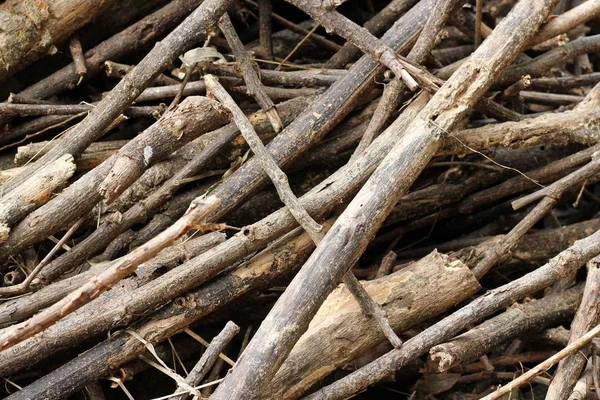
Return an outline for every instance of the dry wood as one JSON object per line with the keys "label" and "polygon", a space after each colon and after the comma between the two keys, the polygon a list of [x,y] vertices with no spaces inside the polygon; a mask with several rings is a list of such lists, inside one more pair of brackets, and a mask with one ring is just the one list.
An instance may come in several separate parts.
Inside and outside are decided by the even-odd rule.
{"label": "dry wood", "polygon": [[[599,300],[600,292],[600,276],[599,259],[595,258],[589,262],[587,270],[588,274],[582,299],[579,307],[571,325],[571,335],[569,339],[569,344],[574,342],[597,324],[600,314],[600,305]],[[548,390],[546,399],[562,399],[568,396],[580,375],[583,371],[587,362],[586,355],[589,355],[589,347],[572,354],[561,360],[558,366]]]}
{"label": "dry wood", "polygon": [[548,197],[557,199],[563,191],[570,186],[579,184],[591,177],[599,171],[600,171],[600,163],[597,158],[597,154],[594,153],[590,162],[572,173],[558,180],[551,185],[545,187],[535,192],[525,196],[512,202],[512,206],[516,210],[529,204],[541,198]]}
{"label": "dry wood", "polygon": [[567,400],[584,400],[588,398],[588,389],[592,384],[593,379],[592,376],[592,366],[591,361],[588,361],[585,369],[581,376],[577,381],[573,388],[573,390]]}
{"label": "dry wood", "polygon": [[[492,84],[496,77],[518,53],[518,49],[529,40],[553,6],[554,2],[534,2],[522,1],[515,7],[471,58],[436,94],[408,129],[408,133],[393,148],[334,225],[308,261],[273,308],[233,370],[213,394],[214,399],[254,398],[260,395],[308,324],[324,299],[350,267],[354,264],[399,197],[405,192],[440,146],[444,132],[451,130]],[[526,22],[523,15],[520,7],[529,12]]]}
{"label": "dry wood", "polygon": [[4,288],[0,288],[0,296],[11,296],[20,295],[27,292],[32,282],[40,272],[49,262],[54,256],[58,250],[62,248],[80,226],[84,219],[80,219],[69,229],[44,258],[29,274],[23,282]]}
{"label": "dry wood", "polygon": [[[309,146],[313,142],[317,140],[350,111],[347,101],[358,96],[369,86],[364,84],[369,81],[369,77],[377,70],[377,63],[366,57],[354,67],[347,76],[338,81],[311,107],[303,113],[287,128],[270,143],[269,149],[273,157],[284,164],[290,162]],[[214,189],[212,195],[220,199],[218,209],[211,215],[211,220],[217,218],[234,207],[254,190],[266,181],[259,165],[251,160],[228,178],[225,182]],[[405,23],[412,21],[416,23],[427,10],[425,2],[422,7],[417,6],[397,22],[398,27],[391,30],[389,35],[385,35],[384,39],[397,44],[419,29],[419,24]],[[204,215],[207,210],[202,210],[200,205],[191,209],[181,222],[182,226],[190,226],[196,215]],[[365,165],[358,163],[364,173],[368,173],[374,164]],[[381,147],[373,152],[381,157]],[[354,184],[343,187],[348,191],[352,189]],[[379,142],[389,146],[389,142],[383,141]],[[316,119],[315,112],[319,115]]]}
{"label": "dry wood", "polygon": [[19,181],[25,179],[37,170],[66,153],[78,155],[91,143],[95,141],[103,132],[135,99],[166,67],[173,60],[191,46],[205,37],[208,29],[212,27],[228,6],[230,0],[206,0],[172,32],[148,53],[128,75],[91,111],[83,121],[61,138],[59,144],[39,160],[18,175],[18,179],[13,180],[3,185],[4,190],[8,192],[16,187]]}
{"label": "dry wood", "polygon": [[550,143],[558,145],[568,143],[580,143],[590,145],[598,142],[597,129],[599,125],[600,114],[594,109],[585,109],[546,114],[521,121],[487,125],[483,127],[461,130],[454,132],[447,138],[443,150],[438,154],[463,154],[469,152],[469,148],[477,150],[499,146],[503,146],[512,148],[527,147],[539,144]]}
{"label": "dry wood", "polygon": [[[273,183],[282,201],[297,221],[309,234],[315,242],[319,242],[323,234],[320,234],[322,227],[317,223],[313,219],[301,205],[289,186],[288,178],[269,154],[266,148],[254,130],[250,122],[226,91],[219,83],[217,79],[211,75],[205,75],[204,79],[211,94],[215,96],[232,114],[233,119],[241,133],[258,160],[262,167]],[[272,116],[270,116],[271,124],[275,127],[272,120]],[[268,110],[263,110],[268,114]]]}
{"label": "dry wood", "polygon": [[171,154],[180,147],[204,133],[225,124],[229,119],[229,113],[217,103],[206,98],[193,96],[185,99],[170,116],[165,115],[157,124],[159,128],[152,132],[147,131],[145,135],[141,135],[124,146],[117,153],[112,168],[98,188],[99,193],[104,197],[107,203],[112,202],[127,188],[150,166]]}
{"label": "dry wood", "polygon": [[461,309],[428,328],[404,343],[401,349],[392,351],[349,375],[309,396],[310,399],[339,399],[347,397],[376,382],[403,366],[410,360],[424,353],[431,347],[448,339],[466,327],[527,295],[549,286],[560,279],[569,275],[589,260],[600,254],[600,230],[582,240],[577,241],[569,248],[550,260],[547,264],[507,284],[491,290]]}
{"label": "dry wood", "polygon": [[[89,79],[104,71],[104,62],[108,60],[118,60],[125,56],[133,49],[146,46],[172,29],[199,5],[200,0],[175,0],[108,39],[86,52],[86,66],[88,70],[85,79]],[[70,64],[22,91],[18,94],[30,99],[46,99],[77,85],[80,79],[78,75],[74,74],[75,64]],[[0,127],[10,120],[6,118],[0,118]],[[111,20],[115,20],[116,16],[111,14]]]}
{"label": "dry wood", "polygon": [[600,325],[598,325],[573,342],[550,358],[531,369],[508,384],[500,388],[494,392],[482,398],[482,400],[494,400],[502,397],[504,394],[509,393],[514,389],[526,383],[530,380],[552,367],[555,364],[566,357],[577,351],[595,338],[600,332]]}
{"label": "dry wood", "polygon": [[526,217],[522,220],[505,236],[488,250],[484,251],[483,257],[474,265],[473,270],[474,274],[479,279],[485,275],[498,261],[507,252],[518,243],[526,232],[555,206],[561,197],[570,187],[578,185],[584,182],[591,176],[600,172],[600,163],[594,157],[594,153],[590,162],[586,165],[552,184],[540,190],[513,202],[513,208],[517,209],[528,204],[533,201],[543,198],[531,211]]}
{"label": "dry wood", "polygon": [[248,94],[255,98],[260,107],[267,115],[276,133],[282,129],[282,124],[281,119],[273,102],[266,93],[245,49],[243,44],[237,35],[229,17],[226,12],[219,22],[219,26],[227,40],[231,49],[234,53],[246,85]]}
{"label": "dry wood", "polygon": [[[44,239],[58,230],[71,224],[94,208],[103,198],[98,189],[110,172],[123,172],[123,175],[117,176],[110,182],[122,192],[132,182],[126,180],[139,177],[147,165],[143,161],[155,162],[165,158],[174,150],[205,132],[226,122],[228,115],[218,103],[204,97],[192,97],[185,100],[186,105],[165,114],[156,122],[130,142],[116,154],[83,176],[59,195],[29,215],[11,230],[11,234],[2,247],[0,258],[5,259],[23,249]],[[155,138],[164,138],[164,142],[154,145]],[[122,170],[116,162],[120,160],[121,167],[124,163],[129,169]],[[143,150],[149,146],[153,149],[151,153]]]}
{"label": "dry wood", "polygon": [[[30,337],[51,325],[61,318],[97,297],[112,286],[135,271],[138,265],[152,258],[162,250],[173,242],[173,232],[186,232],[196,224],[197,220],[187,221],[182,219],[148,243],[139,247],[106,270],[92,278],[79,288],[57,303],[23,323],[13,326],[0,334],[0,350],[5,349]],[[204,200],[198,200],[189,207],[193,210],[196,206],[202,208],[207,214],[215,209],[218,202],[212,196]],[[179,237],[182,233],[174,237]]]}
{"label": "dry wood", "polygon": [[[372,18],[364,24],[364,28],[374,35],[378,37],[390,26],[397,20],[399,16],[415,4],[415,0],[393,0],[384,8]],[[323,65],[328,68],[343,68],[347,64],[360,56],[361,51],[350,42],[346,42],[342,48],[337,50],[337,52]]]}
{"label": "dry wood", "polygon": [[[302,27],[292,22],[278,14],[273,12],[271,16],[273,20],[287,29],[291,31],[299,34],[303,36],[308,36],[309,30]],[[314,41],[320,44],[325,47],[335,51],[339,50],[341,46],[330,40],[320,35],[314,33],[308,37],[308,40]],[[244,0],[244,2],[252,6],[256,9],[259,9],[259,5],[252,0]]]}
{"label": "dry wood", "polygon": [[69,45],[69,50],[73,59],[75,66],[75,72],[81,77],[85,76],[87,72],[87,68],[85,63],[85,59],[81,43],[78,38],[75,36],[70,39]]}
{"label": "dry wood", "polygon": [[600,1],[596,0],[589,1],[586,1],[546,23],[535,36],[534,40],[530,44],[530,46],[534,46],[543,42],[561,33],[567,32],[579,25],[597,17],[600,13]]}
{"label": "dry wood", "polygon": [[272,16],[272,5],[270,1],[266,0],[258,0],[259,16],[259,41],[264,57],[268,60],[273,60],[273,54],[272,31],[272,24],[271,20]]}
{"label": "dry wood", "polygon": [[[259,69],[259,77],[264,85],[279,86],[292,88],[301,87],[327,87],[331,85],[343,76],[347,74],[346,70],[319,69],[294,71],[276,71],[265,69]],[[241,72],[235,68],[228,66],[211,63],[203,65],[203,70],[207,73],[213,74],[218,76],[243,78]]]}
{"label": "dry wood", "polygon": [[[231,265],[285,235],[297,226],[297,222],[285,207],[260,221],[247,227],[227,241],[201,256],[191,260],[180,268],[169,272],[146,285],[143,290],[132,297],[129,293],[122,294],[128,301],[127,309],[132,313],[124,315],[120,306],[123,302],[120,297],[113,299],[111,308],[100,313],[95,308],[78,324],[70,324],[72,331],[56,330],[56,336],[47,329],[44,334],[8,350],[17,357],[0,357],[0,374],[9,373],[14,366],[13,362],[29,362],[70,344],[71,337],[93,331],[102,332],[114,326],[116,322],[127,323],[129,318],[134,315],[138,316],[180,295],[221,272]],[[362,183],[396,141],[406,126],[424,105],[429,97],[423,93],[418,100],[413,102],[405,111],[402,118],[386,130],[361,157],[318,185],[300,199],[304,208],[318,218],[322,217],[333,209]],[[264,281],[260,278],[249,272],[241,281],[235,275],[222,282],[227,290],[239,283],[243,289],[239,296]],[[290,262],[303,262],[314,247],[303,244],[303,248],[293,247],[294,251],[281,252],[287,255],[291,254],[302,258],[284,258]],[[288,266],[288,262],[275,264],[282,267]],[[80,326],[85,321],[87,328],[83,331]],[[99,318],[91,318],[98,314],[107,316]],[[183,321],[175,317],[178,324]],[[214,291],[217,295],[221,291]],[[143,347],[136,349],[143,351]]]}
{"label": "dry wood", "polygon": [[49,164],[47,168],[38,172],[29,178],[19,189],[0,197],[0,243],[7,240],[11,228],[28,214],[50,200],[53,194],[66,183],[68,179],[72,177],[75,171],[75,164],[73,158],[70,154],[69,153]]}
{"label": "dry wood", "polygon": [[[93,264],[89,270],[40,289],[28,295],[4,302],[0,307],[0,326],[7,326],[30,317],[40,310],[55,303],[86,282],[95,275],[111,264],[111,262],[102,262],[97,264]],[[164,267],[172,270],[180,261],[195,257],[224,241],[226,235],[216,232],[205,235],[178,243],[162,251],[154,258],[145,264],[136,271],[136,276],[143,279],[148,280],[154,276],[156,270]]]}
{"label": "dry wood", "polygon": [[[184,329],[190,324],[229,303],[249,293],[265,289],[273,284],[275,280],[296,271],[314,248],[314,244],[308,234],[299,235],[295,232],[264,250],[232,271],[188,294],[179,301],[167,305],[153,313],[145,322],[130,327],[139,335],[151,343],[157,343]],[[12,396],[25,399],[41,397],[50,399],[68,395],[95,377],[100,377],[123,363],[136,357],[146,350],[144,343],[123,332],[119,332],[86,353],[78,357]],[[21,362],[22,358],[17,346],[7,352],[16,351],[13,361]],[[28,357],[39,357],[39,347],[28,353]],[[323,228],[328,229],[331,223],[325,223]],[[215,250],[208,251],[214,255]],[[74,369],[79,372],[73,374]],[[48,350],[53,348],[51,344]]]}
{"label": "dry wood", "polygon": [[[210,91],[216,97],[232,112],[233,118],[241,133],[273,183],[281,200],[300,225],[309,235],[317,245],[323,239],[322,228],[307,212],[301,205],[297,198],[290,188],[287,176],[278,166],[268,153],[264,145],[254,130],[250,122],[225,90],[212,75],[205,75],[204,79]],[[385,313],[380,306],[374,303],[364,291],[354,276],[350,273],[343,279],[347,286],[361,306],[365,314],[374,317],[378,322],[384,333],[396,348],[402,343],[390,327]]]}
{"label": "dry wood", "polygon": [[115,1],[104,1],[100,3],[92,0],[83,1],[65,0],[56,1],[16,0],[15,1],[5,2],[0,5],[0,12],[2,16],[0,42],[0,81],[4,81],[12,75],[34,61],[48,54],[54,54],[57,50],[56,46],[71,36],[71,34],[92,20],[115,3]]}
{"label": "dry wood", "polygon": [[[363,314],[346,288],[342,286],[330,294],[319,310],[309,327],[298,342],[263,395],[275,399],[292,399],[299,398],[313,385],[330,373],[347,364],[383,341],[384,337],[376,324]],[[366,290],[378,304],[382,305],[394,330],[401,332],[440,313],[473,294],[479,289],[479,285],[465,265],[442,254],[434,252],[403,270],[376,280],[362,283]],[[444,293],[434,302],[429,302],[427,294],[433,292]]]}
{"label": "dry wood", "polygon": [[413,92],[419,85],[415,80],[415,76],[421,85],[431,86],[430,82],[412,69],[410,75],[406,70],[412,66],[399,59],[392,48],[381,42],[375,37],[371,35],[369,31],[352,22],[336,11],[324,9],[317,5],[301,0],[293,0],[289,2],[294,5],[309,15],[329,31],[337,34],[345,38],[361,49],[364,52],[383,64],[394,72],[396,76],[401,77],[405,85]]}
{"label": "dry wood", "polygon": [[547,296],[539,300],[532,301],[522,304],[516,304],[507,311],[483,323],[447,342],[433,347],[429,352],[429,357],[436,362],[437,369],[442,373],[457,365],[471,362],[475,360],[506,342],[520,336],[525,333],[538,330],[561,323],[573,316],[580,301],[583,288],[578,287],[569,290]]}
{"label": "dry wood", "polygon": [[[133,70],[134,66],[119,63],[112,61],[105,61],[104,64],[105,71],[107,76],[110,77],[122,79],[130,72]],[[165,75],[161,74],[153,81],[153,85],[158,86],[179,85],[180,83],[175,79]],[[139,98],[135,100],[139,102]]]}
{"label": "dry wood", "polygon": [[[27,104],[5,103],[0,103],[0,115],[36,116],[43,115],[68,115],[84,113],[93,110],[96,106],[92,104],[63,105],[49,104]],[[160,107],[136,106],[126,108],[124,112],[125,115],[133,117],[147,117],[158,116],[162,113]]]}
{"label": "dry wood", "polygon": [[[63,273],[81,264],[81,259],[87,259],[105,247],[118,235],[138,223],[145,221],[148,217],[148,213],[158,208],[172,197],[174,193],[181,189],[180,181],[196,174],[202,169],[206,167],[211,159],[234,139],[239,133],[236,125],[232,123],[214,132],[214,139],[197,153],[192,158],[188,163],[172,176],[158,189],[123,212],[120,222],[108,221],[102,225],[79,245],[77,245],[49,266],[40,276],[41,281],[47,283]],[[278,105],[285,124],[287,124],[300,113],[302,109],[310,104],[310,99],[300,99]],[[264,133],[270,129],[267,118],[261,111],[248,117],[256,126],[257,131]]]}
{"label": "dry wood", "polygon": [[[14,177],[2,188],[4,196],[16,197],[30,171],[45,171],[50,164],[39,162],[66,148],[75,147],[68,187],[35,210],[23,210],[0,249],[0,297],[17,295],[0,303],[0,375],[11,377],[0,392],[16,399],[68,397],[90,385],[102,380],[144,399],[157,389],[178,396],[225,398],[346,398],[366,389],[366,398],[389,388],[420,398],[475,399],[486,395],[556,352],[592,328],[596,296],[590,291],[573,323],[572,332],[557,328],[536,334],[542,327],[570,323],[585,274],[577,268],[599,254],[597,158],[600,87],[596,67],[598,0],[474,0],[472,10],[461,1],[393,0],[340,6],[343,0],[309,4],[303,0],[290,0],[315,19],[294,16],[291,5],[248,1],[228,7],[218,0],[202,8],[210,21],[187,21],[175,28],[200,2],[153,0],[132,8],[134,0],[125,0],[104,17],[66,38],[62,53],[8,80],[4,93],[38,82],[0,104],[0,125],[15,120],[0,133],[0,177]],[[598,359],[593,345],[587,376],[581,357],[591,349],[589,343],[562,362],[553,382],[550,376],[524,376],[511,384],[510,396],[521,396],[523,380],[557,398],[593,396],[587,383],[597,384]],[[196,366],[207,379],[185,382],[199,345],[228,321],[237,321],[247,334],[230,345],[239,360]],[[184,51],[203,37],[228,59],[212,57],[192,65],[172,49],[147,50],[174,28],[167,40]],[[414,272],[440,250],[470,278],[457,283],[431,268]],[[181,123],[209,118],[179,138],[160,125],[182,108]],[[418,79],[424,91],[413,93],[403,85],[401,67]],[[221,109],[189,105],[204,94],[222,100]],[[166,373],[176,384],[164,391],[162,378],[142,386],[140,373],[150,377]],[[316,33],[343,33],[349,40],[343,47]],[[369,52],[345,70],[324,67],[352,63],[360,52],[353,42]],[[12,169],[13,147],[30,143],[15,158],[20,166]],[[442,373],[427,352],[449,361]],[[528,207],[515,212],[510,205],[521,195]],[[228,238],[222,233],[194,237],[205,230],[229,229]],[[382,55],[394,65],[396,77],[379,61]],[[322,308],[321,303],[341,281],[343,285]],[[463,303],[460,309],[443,300],[450,296]],[[123,87],[133,75],[135,83],[129,94]],[[159,74],[167,69],[183,83]],[[377,280],[363,287],[356,277]],[[212,131],[232,115],[234,122]],[[478,278],[486,291],[476,296]],[[393,280],[394,288],[375,286]],[[396,325],[396,310],[405,322]],[[247,94],[259,90],[262,100]],[[118,108],[118,117],[104,127]]]}
{"label": "dry wood", "polygon": [[[36,142],[23,146],[18,147],[14,159],[14,163],[17,165],[22,165],[32,161],[44,154],[51,148],[54,146],[54,142],[46,141]],[[93,142],[84,152],[76,162],[95,153],[113,153],[125,145],[128,142],[124,140],[118,140],[114,141]]]}
{"label": "dry wood", "polygon": [[[237,333],[239,333],[240,328],[236,324],[231,321],[229,321],[218,335],[214,337],[210,344],[200,359],[186,377],[185,379],[185,383],[193,387],[199,385],[202,380],[219,357],[227,345]],[[189,393],[170,396],[170,400],[187,400],[189,397]]]}
{"label": "dry wood", "polygon": [[[401,98],[403,83],[399,77],[395,77],[385,88],[377,108],[369,124],[353,154],[351,160],[365,150],[365,149],[380,132],[381,129],[388,120],[393,112],[399,105]],[[438,1],[425,27],[407,57],[411,61],[421,62],[435,45],[436,38],[440,30],[446,22],[453,8],[457,6],[458,1]]]}

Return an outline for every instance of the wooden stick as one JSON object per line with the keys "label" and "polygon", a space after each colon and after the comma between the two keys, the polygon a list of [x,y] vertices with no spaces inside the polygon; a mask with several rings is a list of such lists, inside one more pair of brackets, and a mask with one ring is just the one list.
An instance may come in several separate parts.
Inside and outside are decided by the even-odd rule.
{"label": "wooden stick", "polygon": [[[587,276],[584,291],[581,301],[571,325],[569,343],[573,342],[597,324],[600,316],[600,260],[597,256],[595,259],[589,261],[587,265]],[[569,395],[573,389],[574,383],[583,371],[587,362],[586,356],[590,351],[589,347],[582,351],[579,351],[564,358],[559,364],[547,392],[546,400],[559,400],[563,399]]]}
{"label": "wooden stick", "polygon": [[76,31],[91,21],[107,9],[115,4],[115,0],[108,1],[98,4],[94,0],[78,1],[72,0],[43,5],[30,0],[13,3],[1,3],[0,8],[0,13],[5,16],[0,29],[0,51],[2,58],[0,65],[0,81],[4,81],[18,71],[47,54],[54,54],[57,50],[56,45],[66,40]]}
{"label": "wooden stick", "polygon": [[232,0],[206,0],[172,32],[148,53],[132,71],[89,113],[87,117],[61,139],[58,145],[35,163],[29,166],[14,179],[4,184],[5,193],[15,188],[18,184],[48,163],[67,153],[77,156],[90,144],[103,134],[105,128],[109,126],[135,99],[167,66],[170,62],[183,53],[185,49],[204,38],[209,28],[211,28],[229,5]]}
{"label": "wooden stick", "polygon": [[275,305],[260,327],[238,364],[213,394],[214,400],[259,397],[269,382],[328,294],[360,256],[387,215],[440,147],[444,134],[455,126],[492,84],[497,77],[519,53],[520,47],[530,39],[555,4],[555,0],[542,2],[525,0],[518,3],[492,34],[473,55],[434,96],[376,170],[331,229]]}
{"label": "wooden stick", "polygon": [[214,76],[210,75],[205,75],[204,80],[209,90],[223,105],[229,109],[236,124],[250,148],[257,158],[263,169],[273,183],[282,201],[288,208],[290,212],[298,222],[317,243],[322,237],[322,227],[317,223],[313,219],[300,204],[298,200],[290,188],[288,178],[269,154],[264,145],[254,130],[252,125],[239,107]]}
{"label": "wooden stick", "polygon": [[70,41],[69,46],[70,53],[72,58],[75,65],[75,71],[80,77],[80,82],[88,71],[86,66],[85,59],[81,44],[77,36],[73,36]]}
{"label": "wooden stick", "polygon": [[551,185],[532,193],[512,202],[513,209],[517,210],[543,197],[551,197],[557,199],[559,198],[561,193],[568,187],[579,184],[592,176],[600,172],[600,160],[595,153],[590,162],[572,173],[562,178]]}
{"label": "wooden stick", "polygon": [[61,188],[75,172],[75,164],[73,158],[69,153],[60,158],[48,165],[48,167],[31,176],[19,189],[0,197],[0,243],[5,242],[9,235],[10,229],[27,215],[50,200],[54,192]]}
{"label": "wooden stick", "polygon": [[62,247],[73,234],[79,228],[83,221],[82,217],[69,229],[52,249],[27,277],[22,283],[12,286],[0,288],[0,296],[13,296],[22,294],[27,292],[32,282],[40,272],[50,261],[57,251],[61,249]]}
{"label": "wooden stick", "polygon": [[282,130],[282,122],[273,102],[266,93],[245,49],[235,30],[227,13],[225,13],[221,18],[219,22],[219,26],[235,56],[241,70],[246,86],[248,94],[255,98],[260,107],[267,115],[276,133]]}
{"label": "wooden stick", "polygon": [[[91,279],[85,284],[71,293],[62,300],[26,321],[20,324],[11,327],[0,334],[0,350],[5,349],[30,337],[51,325],[64,316],[76,310],[95,298],[121,280],[134,272],[138,265],[152,258],[164,248],[168,246],[177,238],[194,226],[200,227],[198,223],[217,207],[218,201],[213,196],[205,199],[199,200],[190,206],[190,211],[187,218],[182,218],[165,231],[158,235],[154,239],[139,247],[106,270]],[[193,211],[200,208],[201,212]]]}
{"label": "wooden stick", "polygon": [[259,41],[263,55],[268,60],[273,60],[274,58],[273,54],[272,31],[272,5],[270,0],[258,0],[259,16]]}
{"label": "wooden stick", "polygon": [[487,292],[464,307],[426,329],[412,338],[406,341],[400,349],[393,350],[347,376],[307,397],[308,400],[344,399],[376,382],[405,365],[409,361],[423,354],[436,344],[446,341],[464,329],[506,307],[525,296],[536,292],[551,285],[560,279],[578,270],[580,266],[600,254],[600,230],[585,238],[577,241],[573,245],[556,256],[543,266],[509,283]]}
{"label": "wooden stick", "polygon": [[[185,383],[193,387],[198,386],[219,357],[219,354],[223,352],[225,348],[237,333],[239,333],[240,328],[236,324],[231,321],[229,321],[218,335],[214,337],[200,359],[189,373],[185,379]],[[170,400],[186,400],[189,398],[189,394],[184,394],[180,395],[174,395],[168,399]],[[175,392],[179,392],[177,388]]]}
{"label": "wooden stick", "polygon": [[380,62],[394,72],[397,76],[401,77],[407,87],[412,91],[417,89],[419,85],[412,76],[406,71],[407,64],[396,56],[395,52],[389,47],[369,33],[369,31],[351,21],[336,11],[332,10],[327,10],[309,2],[302,0],[289,0],[289,2],[305,12],[326,29],[339,35],[350,41],[364,52]]}
{"label": "wooden stick", "polygon": [[492,393],[482,398],[481,400],[493,400],[497,399],[528,382],[529,380],[546,371],[561,360],[577,351],[587,344],[600,334],[600,325],[598,325],[557,353],[553,356],[528,371],[512,381],[508,384],[501,387]]}
{"label": "wooden stick", "polygon": [[521,304],[516,304],[506,311],[490,319],[445,343],[433,347],[429,352],[429,356],[436,364],[437,371],[444,372],[461,364],[469,363],[490,352],[502,344],[535,330],[539,330],[559,324],[569,320],[574,314],[581,299],[583,288],[580,286]]}
{"label": "wooden stick", "polygon": [[[379,37],[387,29],[399,18],[401,14],[405,12],[415,4],[416,0],[393,0],[372,18],[364,24],[364,28],[377,37]],[[361,51],[350,42],[346,42],[325,64],[324,67],[331,68],[343,68],[349,63],[359,56]],[[431,1],[427,7],[433,7],[435,3]],[[423,24],[427,21],[422,21]]]}

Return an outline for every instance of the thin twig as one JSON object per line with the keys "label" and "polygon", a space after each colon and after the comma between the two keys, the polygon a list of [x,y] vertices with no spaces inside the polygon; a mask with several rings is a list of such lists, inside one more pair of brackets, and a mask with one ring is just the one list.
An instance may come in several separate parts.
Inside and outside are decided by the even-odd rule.
{"label": "thin twig", "polygon": [[533,378],[549,369],[555,364],[569,355],[577,351],[591,341],[598,335],[600,334],[600,324],[587,333],[554,355],[522,375],[521,375],[506,385],[501,387],[492,393],[482,398],[481,400],[493,400],[498,399],[531,380]]}
{"label": "thin twig", "polygon": [[10,296],[19,295],[27,292],[31,283],[43,268],[50,262],[57,251],[63,247],[63,246],[72,235],[80,226],[83,222],[85,218],[80,218],[65,234],[52,249],[27,277],[23,282],[17,285],[0,288],[0,296]]}

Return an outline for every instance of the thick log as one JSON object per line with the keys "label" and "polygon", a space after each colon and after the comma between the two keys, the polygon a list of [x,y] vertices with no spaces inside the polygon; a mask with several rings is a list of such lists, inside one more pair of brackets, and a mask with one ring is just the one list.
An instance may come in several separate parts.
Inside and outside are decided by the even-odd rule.
{"label": "thick log", "polygon": [[108,0],[99,2],[95,0],[60,0],[56,1],[38,0],[10,0],[0,4],[0,83],[4,80],[44,55],[57,53],[56,46],[71,36],[71,34],[92,20],[115,3],[115,0]]}
{"label": "thick log", "polygon": [[0,243],[4,242],[9,236],[10,228],[28,214],[45,203],[50,200],[54,192],[66,183],[69,178],[75,173],[75,164],[73,158],[70,154],[66,154],[32,176],[21,186],[16,190],[0,198]]}
{"label": "thick log", "polygon": [[[363,315],[359,306],[345,287],[341,286],[330,294],[276,375],[264,395],[274,399],[297,399],[312,386],[333,371],[345,366],[386,339],[374,320]],[[366,290],[377,303],[381,304],[387,315],[390,324],[396,332],[402,332],[421,322],[438,315],[471,296],[479,290],[479,284],[466,266],[461,262],[434,251],[429,255],[398,272],[363,284]],[[433,303],[429,296],[430,292],[440,294]]]}

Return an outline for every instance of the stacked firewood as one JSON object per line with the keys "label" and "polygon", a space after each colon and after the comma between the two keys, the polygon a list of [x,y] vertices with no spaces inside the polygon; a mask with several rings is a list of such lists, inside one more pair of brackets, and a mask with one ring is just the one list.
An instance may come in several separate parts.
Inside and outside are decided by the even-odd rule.
{"label": "stacked firewood", "polygon": [[144,1],[6,0],[0,8],[0,232],[0,395],[10,399],[299,399],[394,398],[427,399],[583,399],[599,397],[600,292],[600,96],[600,0],[393,0],[389,1],[151,0]]}

